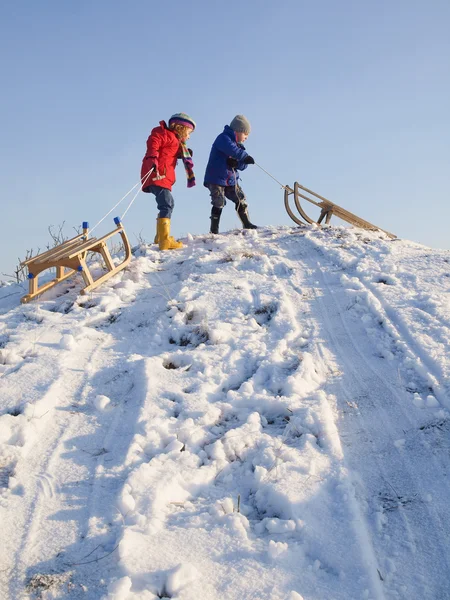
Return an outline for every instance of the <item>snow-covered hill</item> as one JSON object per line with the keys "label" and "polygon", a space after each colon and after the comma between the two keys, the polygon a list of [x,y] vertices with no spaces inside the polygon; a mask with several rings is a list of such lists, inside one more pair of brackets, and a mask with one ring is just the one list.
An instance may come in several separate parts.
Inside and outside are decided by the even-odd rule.
{"label": "snow-covered hill", "polygon": [[0,598],[15,600],[28,597],[83,599],[275,600],[446,599],[450,598],[450,253],[356,229],[283,227],[190,238],[182,251],[161,253],[152,246],[138,248],[129,268],[87,297],[79,296],[80,281],[65,282],[30,305],[19,306],[20,290],[11,285],[0,288]]}

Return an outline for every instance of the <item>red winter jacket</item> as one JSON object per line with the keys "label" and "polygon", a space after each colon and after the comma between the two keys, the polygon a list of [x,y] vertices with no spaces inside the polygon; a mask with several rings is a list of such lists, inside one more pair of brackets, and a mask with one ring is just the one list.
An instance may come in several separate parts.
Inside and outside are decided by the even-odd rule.
{"label": "red winter jacket", "polygon": [[166,176],[160,179],[156,179],[157,175],[154,170],[142,186],[143,192],[148,185],[156,185],[160,187],[167,188],[170,192],[176,179],[175,174],[175,168],[180,149],[180,142],[174,132],[168,128],[165,122],[161,121],[159,126],[153,129],[147,141],[147,151],[142,163],[141,174],[141,181],[142,183],[154,163],[156,163],[160,177]]}

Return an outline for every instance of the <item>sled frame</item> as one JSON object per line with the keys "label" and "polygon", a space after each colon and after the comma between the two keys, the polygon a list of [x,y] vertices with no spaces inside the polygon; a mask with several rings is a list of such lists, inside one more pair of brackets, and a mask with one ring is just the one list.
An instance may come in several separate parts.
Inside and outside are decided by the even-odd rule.
{"label": "sled frame", "polygon": [[[330,220],[333,215],[343,220],[356,227],[374,231],[378,230],[383,232],[392,239],[395,239],[397,236],[361,218],[313,191],[295,182],[293,189],[288,186],[284,186],[284,201],[286,210],[291,219],[298,225],[311,224],[315,223],[319,225],[325,220],[325,224],[329,224]],[[300,198],[304,199],[320,208],[321,208],[321,214],[316,222],[307,215],[300,202]],[[293,194],[295,206],[303,221],[296,216],[289,205],[289,196]],[[320,202],[315,200],[316,197]]]}
{"label": "sled frame", "polygon": [[[85,285],[80,291],[81,295],[91,291],[126,267],[131,259],[131,247],[127,235],[118,216],[114,219],[116,229],[99,238],[94,237],[88,238],[89,231],[87,222],[83,222],[83,229],[82,233],[43,253],[22,262],[21,265],[28,267],[29,293],[21,298],[21,303],[27,303],[39,295],[78,272],[82,275]],[[119,265],[115,266],[106,243],[108,239],[117,234],[120,235],[123,243],[125,255],[123,260]],[[86,260],[87,252],[95,252],[100,254],[103,259],[107,272],[94,280]],[[56,277],[51,281],[39,286],[38,282],[39,274],[50,268],[56,268]]]}

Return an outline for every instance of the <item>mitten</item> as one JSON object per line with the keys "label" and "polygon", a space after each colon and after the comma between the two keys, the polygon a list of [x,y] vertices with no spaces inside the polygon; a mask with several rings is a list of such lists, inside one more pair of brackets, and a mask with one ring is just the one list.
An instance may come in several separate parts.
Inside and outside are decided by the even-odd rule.
{"label": "mitten", "polygon": [[238,160],[232,157],[228,157],[226,161],[228,167],[232,168],[236,168],[238,165]]}
{"label": "mitten", "polygon": [[152,169],[153,168],[155,172],[158,172],[158,159],[155,157],[149,157],[150,161],[150,169]]}
{"label": "mitten", "polygon": [[247,155],[243,160],[244,163],[248,165],[251,164],[255,164],[255,160],[249,155]]}

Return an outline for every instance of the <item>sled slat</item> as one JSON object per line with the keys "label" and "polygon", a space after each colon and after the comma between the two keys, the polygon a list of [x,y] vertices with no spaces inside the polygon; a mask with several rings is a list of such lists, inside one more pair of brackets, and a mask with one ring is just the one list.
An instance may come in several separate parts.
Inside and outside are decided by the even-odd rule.
{"label": "sled slat", "polygon": [[[284,186],[285,192],[285,208],[292,220],[298,224],[302,224],[294,214],[289,205],[289,196],[293,194],[295,205],[300,215],[306,223],[312,224],[315,223],[320,225],[325,218],[326,225],[331,221],[332,214],[354,226],[369,230],[378,230],[383,232],[393,240],[397,236],[361,218],[313,191],[295,182],[293,189],[288,186]],[[308,201],[321,209],[321,213],[317,222],[310,218],[304,210],[300,202],[300,198]],[[313,199],[305,194],[311,194]],[[314,198],[321,200],[319,203]],[[301,190],[306,193],[300,193]]]}
{"label": "sled slat", "polygon": [[[131,261],[131,247],[125,231],[119,219],[115,218],[116,229],[99,238],[92,238],[86,239],[88,234],[87,223],[83,233],[78,235],[47,251],[20,263],[28,267],[29,276],[29,293],[21,298],[21,303],[26,303],[78,272],[82,275],[86,287],[79,291],[83,294],[94,289],[99,285],[122,270]],[[110,238],[117,234],[121,236],[125,252],[125,256],[122,262],[116,266],[113,261],[106,242]],[[95,280],[86,261],[86,252],[97,252],[103,259],[107,271]],[[39,286],[38,277],[41,272],[50,268],[56,268],[56,277],[51,281]]]}

